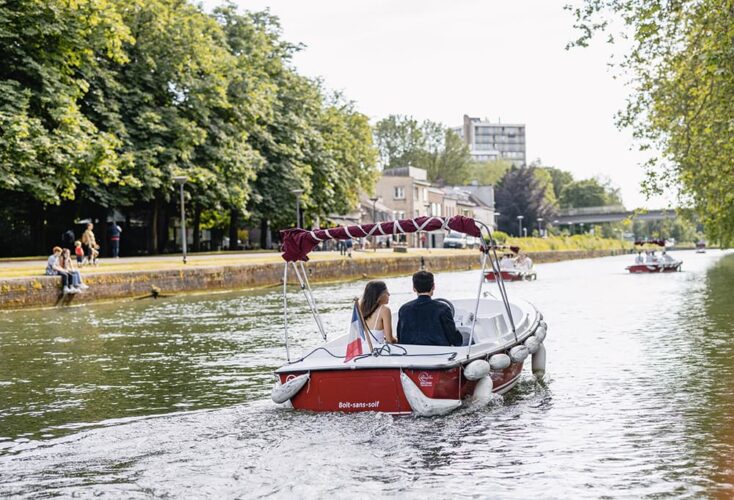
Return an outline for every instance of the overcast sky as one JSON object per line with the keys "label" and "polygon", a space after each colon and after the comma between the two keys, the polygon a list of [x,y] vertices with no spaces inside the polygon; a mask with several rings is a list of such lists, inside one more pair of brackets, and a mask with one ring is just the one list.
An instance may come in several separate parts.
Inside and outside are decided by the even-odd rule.
{"label": "overcast sky", "polygon": [[[541,157],[543,164],[569,170],[578,178],[606,175],[621,189],[626,207],[661,207],[661,201],[646,201],[638,186],[644,175],[639,165],[643,157],[632,149],[630,133],[616,130],[613,115],[623,107],[627,90],[608,67],[610,49],[599,42],[586,49],[565,50],[565,46],[574,36],[572,15],[562,9],[567,0],[236,0],[241,9],[260,10],[267,8],[281,19],[285,39],[306,45],[294,59],[297,68],[305,75],[322,77],[329,88],[343,91],[373,122],[390,114],[405,114],[458,127],[464,114],[500,121],[526,123],[528,161]],[[204,1],[207,10],[220,2],[212,0]]]}

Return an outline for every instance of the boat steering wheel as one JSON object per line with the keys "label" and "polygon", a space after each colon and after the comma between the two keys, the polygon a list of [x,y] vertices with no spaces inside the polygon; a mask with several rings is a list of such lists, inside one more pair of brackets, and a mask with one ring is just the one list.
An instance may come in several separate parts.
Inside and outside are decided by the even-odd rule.
{"label": "boat steering wheel", "polygon": [[455,308],[453,304],[447,299],[442,298],[438,298],[433,300],[444,303],[445,304],[450,308],[452,318],[455,317]]}

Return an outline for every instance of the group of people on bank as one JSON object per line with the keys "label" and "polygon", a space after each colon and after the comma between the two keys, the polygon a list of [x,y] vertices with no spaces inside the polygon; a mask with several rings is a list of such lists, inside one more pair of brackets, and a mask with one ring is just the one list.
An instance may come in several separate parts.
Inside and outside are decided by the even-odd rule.
{"label": "group of people on bank", "polygon": [[[48,259],[45,274],[51,276],[61,276],[63,294],[75,294],[89,288],[83,281],[79,268],[85,265],[97,265],[101,249],[94,232],[94,227],[93,223],[88,223],[85,230],[78,240],[72,228],[62,233],[61,246],[54,246]],[[119,244],[121,228],[114,222],[111,229],[111,241],[113,257],[119,257]]]}
{"label": "group of people on bank", "polygon": [[366,286],[359,305],[365,323],[371,333],[373,340],[379,343],[391,343],[444,346],[462,346],[463,337],[456,327],[449,306],[432,298],[435,290],[434,275],[426,271],[419,271],[412,276],[413,290],[417,295],[416,299],[403,305],[398,312],[397,332],[393,332],[392,323],[392,313],[389,307],[390,294],[385,283],[381,281],[370,281]]}

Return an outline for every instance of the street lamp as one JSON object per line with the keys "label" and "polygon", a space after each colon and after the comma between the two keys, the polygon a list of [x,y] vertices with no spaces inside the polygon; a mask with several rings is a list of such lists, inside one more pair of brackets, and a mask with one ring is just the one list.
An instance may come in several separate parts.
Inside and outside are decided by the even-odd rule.
{"label": "street lamp", "polygon": [[524,216],[523,215],[519,215],[517,216],[518,224],[518,237],[522,237],[522,232],[523,234],[522,227],[522,221],[524,218]]}
{"label": "street lamp", "polygon": [[540,217],[536,219],[538,223],[539,236],[541,237],[543,236],[542,231],[542,223],[543,219],[544,218]]}
{"label": "street lamp", "polygon": [[[373,205],[372,216],[373,220],[373,224],[377,224],[376,217],[376,205],[377,201],[381,198],[377,197],[373,197],[369,199],[371,200]],[[376,236],[373,236],[373,251],[376,252],[376,246],[377,248],[376,240]]]}
{"label": "street lamp", "polygon": [[182,241],[183,263],[186,264],[187,262],[187,244],[185,218],[185,208],[184,189],[184,185],[187,180],[187,176],[174,176],[172,180],[179,185],[180,191],[180,199],[181,219]]}
{"label": "street lamp", "polygon": [[494,229],[496,230],[498,227],[498,222],[499,216],[502,214],[499,212],[494,212]]}
{"label": "street lamp", "polygon": [[297,220],[296,227],[299,228],[301,227],[300,203],[300,198],[303,193],[304,193],[304,190],[300,189],[294,189],[290,191],[296,196],[296,212]]}

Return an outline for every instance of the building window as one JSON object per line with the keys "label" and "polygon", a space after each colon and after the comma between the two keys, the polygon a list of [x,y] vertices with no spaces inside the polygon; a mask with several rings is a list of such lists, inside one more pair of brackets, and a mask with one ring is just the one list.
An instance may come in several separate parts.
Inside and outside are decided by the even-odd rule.
{"label": "building window", "polygon": [[405,190],[403,186],[398,186],[394,187],[394,199],[405,199]]}

